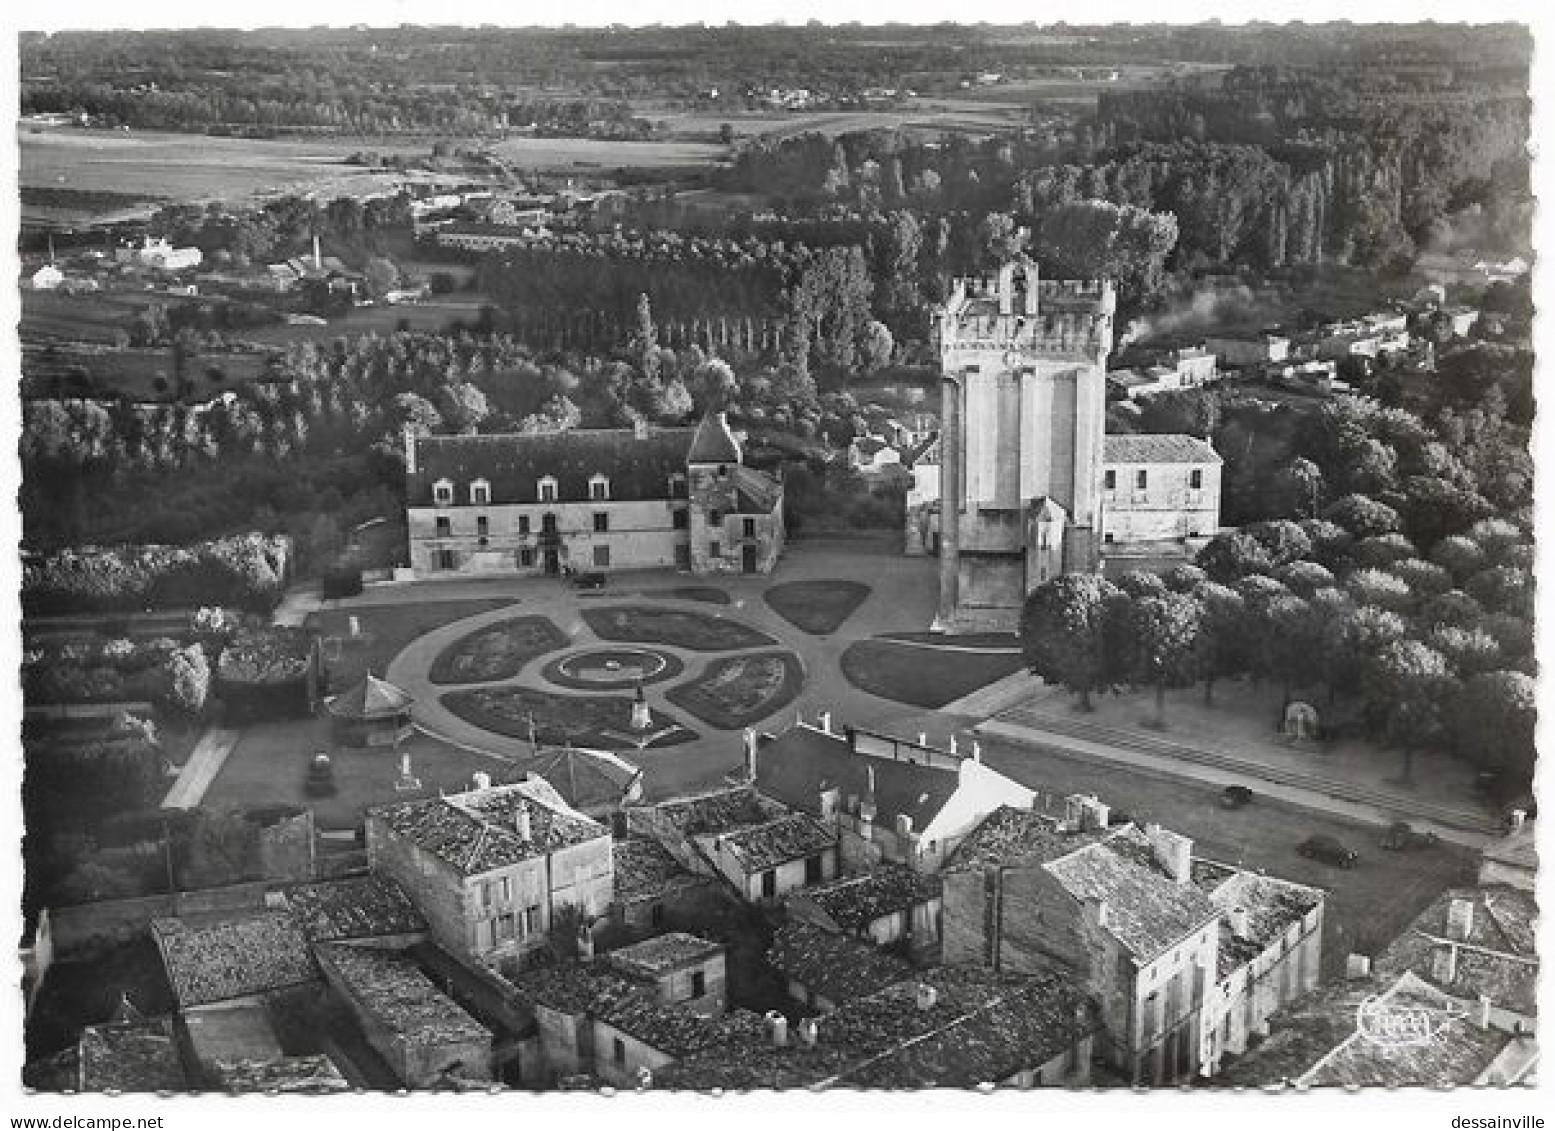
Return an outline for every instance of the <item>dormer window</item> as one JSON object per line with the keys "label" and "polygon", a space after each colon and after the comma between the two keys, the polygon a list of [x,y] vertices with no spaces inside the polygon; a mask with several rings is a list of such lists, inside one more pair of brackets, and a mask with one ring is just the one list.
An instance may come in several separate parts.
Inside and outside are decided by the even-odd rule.
{"label": "dormer window", "polygon": [[589,481],[589,496],[591,501],[607,501],[610,496],[610,483],[608,478],[602,474],[596,473]]}
{"label": "dormer window", "polygon": [[446,479],[436,481],[433,485],[433,494],[434,502],[439,505],[447,505],[452,504],[454,496],[454,486],[452,482]]}
{"label": "dormer window", "polygon": [[486,505],[490,503],[490,482],[482,478],[472,482],[470,486],[470,503],[476,505]]}
{"label": "dormer window", "polygon": [[540,501],[546,503],[553,503],[557,501],[558,495],[558,482],[554,476],[545,476],[538,481],[538,496]]}

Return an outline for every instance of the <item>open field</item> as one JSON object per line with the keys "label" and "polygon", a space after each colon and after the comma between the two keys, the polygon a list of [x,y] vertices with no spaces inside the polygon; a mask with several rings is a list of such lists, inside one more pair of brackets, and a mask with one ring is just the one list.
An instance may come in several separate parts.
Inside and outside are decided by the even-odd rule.
{"label": "open field", "polygon": [[[426,142],[381,145],[360,137],[335,140],[256,140],[167,133],[58,130],[19,133],[19,182],[23,188],[67,186],[74,190],[183,201],[238,201],[268,198],[293,193],[315,193],[328,197],[386,192],[408,181],[431,178],[427,173],[380,173],[343,164],[348,155],[363,149],[423,155],[430,149]],[[93,217],[89,210],[79,217],[83,221]]]}
{"label": "open field", "polygon": [[522,137],[503,140],[489,147],[505,162],[525,169],[544,170],[600,168],[660,169],[716,164],[723,160],[726,151],[722,145],[680,141],[621,141],[580,138],[540,138]]}
{"label": "open field", "polygon": [[419,303],[357,307],[321,325],[282,325],[230,332],[233,339],[268,346],[284,346],[293,342],[329,343],[339,338],[352,338],[371,333],[384,335],[403,329],[415,331],[442,331],[455,322],[474,322],[489,300],[477,294],[462,294]]}

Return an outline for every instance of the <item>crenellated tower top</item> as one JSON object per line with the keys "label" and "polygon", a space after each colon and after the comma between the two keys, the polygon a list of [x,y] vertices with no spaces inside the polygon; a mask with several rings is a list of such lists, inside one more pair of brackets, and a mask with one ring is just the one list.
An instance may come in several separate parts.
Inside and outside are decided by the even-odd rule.
{"label": "crenellated tower top", "polygon": [[1111,350],[1115,292],[1111,280],[1041,280],[1036,262],[1024,257],[1005,262],[994,276],[959,277],[939,314],[935,332],[942,357],[963,351],[1021,351],[1055,359],[1098,361]]}

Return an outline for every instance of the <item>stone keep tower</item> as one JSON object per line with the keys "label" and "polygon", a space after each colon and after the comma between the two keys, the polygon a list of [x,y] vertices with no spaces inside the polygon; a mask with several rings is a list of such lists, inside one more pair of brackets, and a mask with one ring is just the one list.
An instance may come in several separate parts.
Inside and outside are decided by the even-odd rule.
{"label": "stone keep tower", "polygon": [[1105,416],[1105,367],[1111,347],[1115,295],[1110,281],[1039,281],[1036,263],[1024,257],[1005,264],[995,277],[958,279],[939,314],[936,332],[942,372],[941,565],[937,627],[944,630],[1016,629],[1026,594],[1060,572],[1094,571],[1099,565],[1101,487]]}

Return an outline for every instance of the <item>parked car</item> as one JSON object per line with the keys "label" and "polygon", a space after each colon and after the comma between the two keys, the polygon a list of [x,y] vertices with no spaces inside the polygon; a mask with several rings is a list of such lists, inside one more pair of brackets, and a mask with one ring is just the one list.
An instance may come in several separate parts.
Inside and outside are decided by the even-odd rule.
{"label": "parked car", "polygon": [[335,795],[336,790],[331,759],[327,753],[320,752],[312,755],[304,784],[304,792],[311,797],[323,797]]}
{"label": "parked car", "polygon": [[1220,803],[1223,808],[1238,809],[1250,804],[1253,798],[1253,792],[1248,787],[1237,785],[1225,787],[1220,796]]}
{"label": "parked car", "polygon": [[1298,845],[1296,850],[1299,855],[1332,866],[1348,869],[1353,868],[1359,860],[1358,854],[1333,837],[1319,834],[1309,837]]}
{"label": "parked car", "polygon": [[1380,848],[1391,851],[1407,851],[1412,849],[1429,847],[1437,843],[1439,838],[1433,831],[1418,832],[1406,821],[1396,821],[1382,835],[1379,840]]}
{"label": "parked car", "polygon": [[601,589],[605,587],[607,574],[600,572],[585,572],[569,568],[566,572],[567,577],[573,585],[585,589]]}

